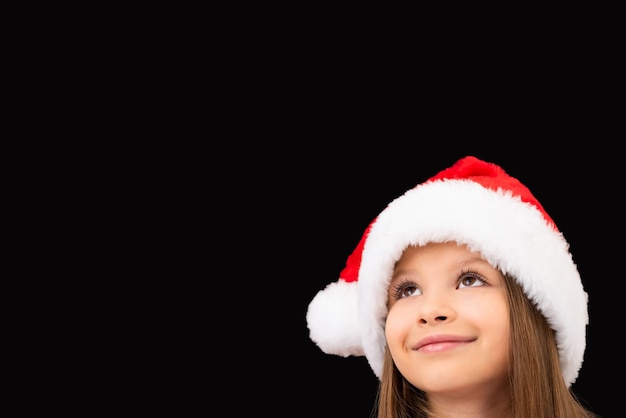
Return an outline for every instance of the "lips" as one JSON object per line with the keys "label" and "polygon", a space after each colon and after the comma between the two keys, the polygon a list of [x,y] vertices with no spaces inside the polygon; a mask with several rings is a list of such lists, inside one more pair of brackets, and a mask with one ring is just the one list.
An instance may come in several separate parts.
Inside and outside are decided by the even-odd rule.
{"label": "lips", "polygon": [[422,349],[430,351],[432,350],[452,348],[465,343],[471,342],[477,339],[474,337],[468,337],[456,335],[442,334],[436,335],[428,336],[420,340],[412,349],[417,351]]}

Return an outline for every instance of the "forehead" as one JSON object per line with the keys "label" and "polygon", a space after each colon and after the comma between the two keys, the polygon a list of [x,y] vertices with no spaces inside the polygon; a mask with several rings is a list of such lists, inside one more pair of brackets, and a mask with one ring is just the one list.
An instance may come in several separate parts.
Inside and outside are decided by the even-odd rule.
{"label": "forehead", "polygon": [[490,275],[497,272],[498,276],[502,276],[501,271],[489,263],[480,253],[472,251],[465,245],[459,244],[455,242],[446,242],[444,243],[431,243],[419,246],[410,246],[405,249],[401,255],[400,259],[395,263],[392,275],[392,280],[402,274],[422,274],[426,275],[436,272],[448,272],[452,274],[458,274],[459,271],[468,268],[477,268]]}

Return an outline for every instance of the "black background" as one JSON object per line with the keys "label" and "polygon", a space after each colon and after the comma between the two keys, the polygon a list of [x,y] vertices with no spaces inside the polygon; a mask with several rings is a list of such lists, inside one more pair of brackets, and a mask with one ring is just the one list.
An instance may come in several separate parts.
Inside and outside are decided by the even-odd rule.
{"label": "black background", "polygon": [[[257,385],[259,393],[270,390],[270,399],[287,399],[310,416],[346,417],[368,417],[373,405],[378,382],[364,357],[344,358],[325,354],[309,339],[305,318],[308,304],[317,292],[338,278],[348,256],[358,242],[365,227],[391,200],[468,154],[498,164],[529,187],[555,221],[569,243],[589,298],[590,324],[588,328],[585,360],[573,389],[595,412],[607,417],[617,401],[607,378],[620,367],[622,359],[614,348],[624,319],[616,315],[621,277],[620,273],[622,217],[621,200],[622,180],[620,155],[613,146],[602,146],[603,131],[581,123],[556,136],[532,132],[503,132],[481,140],[479,132],[467,132],[467,137],[450,139],[448,134],[408,135],[378,126],[372,131],[360,126],[355,136],[363,135],[363,141],[306,141],[291,149],[281,149],[283,154],[253,179],[262,196],[252,205],[263,213],[254,225],[255,231],[250,243],[256,252],[255,269],[260,276],[245,283],[263,289],[268,296],[255,297],[255,290],[245,290],[247,297],[255,300],[252,320],[263,334],[261,343],[267,353],[254,362],[260,374],[257,378],[279,383]],[[312,128],[322,139],[325,134]]]}
{"label": "black background", "polygon": [[[185,39],[174,43],[176,31],[166,31],[169,42],[159,42],[155,61],[140,53],[140,72],[119,72],[133,87],[111,93],[118,99],[94,127],[130,143],[112,150],[133,167],[131,175],[122,175],[122,203],[114,186],[115,204],[101,198],[106,215],[94,220],[113,232],[127,252],[112,246],[124,261],[138,257],[138,271],[118,270],[141,278],[145,268],[155,265],[154,286],[141,284],[141,300],[159,309],[139,308],[139,320],[129,322],[129,333],[143,339],[152,312],[160,312],[154,327],[157,340],[136,350],[138,359],[146,359],[135,375],[144,377],[141,383],[120,374],[114,385],[129,385],[125,398],[135,398],[147,379],[154,382],[140,408],[169,401],[176,408],[189,407],[195,400],[219,415],[367,418],[374,402],[377,381],[364,358],[342,358],[324,354],[309,339],[305,319],[307,306],[317,292],[335,280],[368,223],[394,198],[469,154],[498,164],[529,187],[568,239],[590,299],[590,323],[585,361],[573,389],[605,418],[613,410],[621,410],[623,315],[622,267],[623,253],[623,75],[617,26],[597,17],[598,29],[587,20],[567,15],[559,21],[571,25],[527,44],[534,27],[496,50],[474,42],[471,49],[426,41],[418,45],[441,54],[414,54],[381,42],[360,42],[364,31],[335,34],[323,18],[305,22],[278,14],[281,24],[250,14],[207,45],[205,37],[191,38],[192,24],[179,33]],[[100,173],[105,180],[120,174],[120,163],[113,159]],[[112,124],[121,114],[123,122],[137,121],[131,129]],[[116,215],[132,221],[121,233]],[[147,244],[151,258],[136,255]],[[125,352],[129,345],[125,339],[114,349]],[[90,165],[90,153],[81,160]],[[88,115],[98,111],[84,106]]]}

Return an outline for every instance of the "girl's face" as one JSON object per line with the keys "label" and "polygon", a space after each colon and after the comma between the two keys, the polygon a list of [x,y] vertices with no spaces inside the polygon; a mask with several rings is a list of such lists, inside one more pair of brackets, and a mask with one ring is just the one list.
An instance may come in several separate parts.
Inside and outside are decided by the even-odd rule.
{"label": "girl's face", "polygon": [[408,247],[396,265],[388,293],[388,314],[385,331],[388,347],[398,369],[408,381],[431,396],[441,395],[470,396],[492,395],[508,390],[507,375],[509,348],[509,312],[503,275],[477,254],[455,243],[432,243],[422,247]]}

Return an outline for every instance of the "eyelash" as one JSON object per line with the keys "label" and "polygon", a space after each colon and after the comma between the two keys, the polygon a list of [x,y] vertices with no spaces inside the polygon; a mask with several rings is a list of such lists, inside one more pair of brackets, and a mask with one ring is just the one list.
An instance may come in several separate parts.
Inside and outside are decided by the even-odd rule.
{"label": "eyelash", "polygon": [[468,276],[484,283],[484,284],[488,284],[489,283],[488,279],[476,271],[474,270],[469,269],[467,270],[463,270],[459,276],[459,282],[460,282]]}
{"label": "eyelash", "polygon": [[[391,293],[395,301],[404,297],[406,297],[401,294],[408,289],[416,288],[416,291],[418,287],[413,282],[405,278],[400,281],[394,284],[391,290]],[[466,279],[474,279],[479,281],[485,284],[489,283],[487,279],[482,275],[474,270],[469,269],[467,270],[463,270],[459,275],[457,281],[457,287],[461,285],[462,281]]]}

